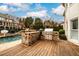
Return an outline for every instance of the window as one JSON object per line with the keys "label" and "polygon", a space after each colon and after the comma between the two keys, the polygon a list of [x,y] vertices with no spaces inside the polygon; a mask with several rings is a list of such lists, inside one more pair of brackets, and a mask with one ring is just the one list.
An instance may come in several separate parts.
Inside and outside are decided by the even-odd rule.
{"label": "window", "polygon": [[78,29],[78,17],[76,20],[75,18],[72,22],[72,29]]}

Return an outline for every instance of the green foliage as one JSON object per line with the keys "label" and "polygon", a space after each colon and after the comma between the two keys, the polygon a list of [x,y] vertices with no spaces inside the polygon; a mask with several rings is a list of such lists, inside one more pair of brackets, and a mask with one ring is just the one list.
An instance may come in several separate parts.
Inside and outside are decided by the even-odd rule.
{"label": "green foliage", "polygon": [[[41,27],[41,29],[48,28],[53,28],[54,31],[60,31],[58,30],[63,29],[63,26],[60,25],[52,20],[48,20],[44,21],[44,24],[40,18],[35,18],[35,22],[32,17],[27,17],[26,19],[25,17],[24,23],[25,27],[34,29],[39,30]],[[21,22],[21,21],[20,20],[20,22]],[[34,23],[33,24],[33,22],[34,22]]]}
{"label": "green foliage", "polygon": [[55,31],[59,31],[59,27],[53,27],[54,32]]}
{"label": "green foliage", "polygon": [[60,29],[59,32],[59,38],[63,40],[67,40],[66,36],[65,35],[65,31],[62,29]]}
{"label": "green foliage", "polygon": [[27,28],[31,28],[29,27],[31,26],[33,22],[33,18],[31,17],[27,17],[24,22],[24,23]]}
{"label": "green foliage", "polygon": [[67,40],[66,36],[64,35],[66,34],[61,34],[60,33],[59,38],[63,40]]}
{"label": "green foliage", "polygon": [[45,22],[44,20],[44,27],[47,28],[53,28],[53,26],[54,22],[50,20],[46,20]]}
{"label": "green foliage", "polygon": [[60,29],[59,32],[59,34],[65,34],[65,31],[62,29]]}
{"label": "green foliage", "polygon": [[35,18],[35,22],[33,28],[37,30],[41,29],[39,28],[44,28],[43,25],[42,20],[39,18]]}
{"label": "green foliage", "polygon": [[63,26],[59,25],[57,27],[56,23],[53,27],[54,31],[60,31],[58,30],[63,29]]}

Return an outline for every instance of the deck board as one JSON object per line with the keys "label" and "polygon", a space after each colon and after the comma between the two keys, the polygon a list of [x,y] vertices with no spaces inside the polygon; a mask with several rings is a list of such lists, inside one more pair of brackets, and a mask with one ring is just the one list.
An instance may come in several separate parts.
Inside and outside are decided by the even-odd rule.
{"label": "deck board", "polygon": [[76,45],[70,42],[62,40],[51,40],[53,41],[45,40],[38,40],[38,41],[30,46],[29,46],[22,44],[22,43],[15,46],[6,50],[0,52],[0,56],[79,56],[79,46]]}

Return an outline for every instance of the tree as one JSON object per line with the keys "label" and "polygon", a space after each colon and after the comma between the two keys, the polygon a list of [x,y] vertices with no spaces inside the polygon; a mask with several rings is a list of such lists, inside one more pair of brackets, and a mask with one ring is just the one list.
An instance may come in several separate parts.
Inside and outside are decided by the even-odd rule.
{"label": "tree", "polygon": [[55,22],[53,27],[54,31],[60,31],[58,30],[63,29],[63,26],[62,26],[56,22]]}
{"label": "tree", "polygon": [[44,28],[43,25],[42,20],[39,18],[35,18],[35,22],[33,27],[35,28],[33,29],[39,30],[40,28]]}
{"label": "tree", "polygon": [[54,22],[50,20],[46,20],[45,22],[44,20],[44,24],[45,28],[53,28],[53,26]]}
{"label": "tree", "polygon": [[21,18],[20,17],[19,22],[22,22]]}
{"label": "tree", "polygon": [[24,23],[25,19],[24,18],[20,18],[19,21],[19,25],[23,26],[22,27],[21,29],[25,29],[25,24]]}
{"label": "tree", "polygon": [[31,17],[27,17],[26,19],[25,17],[24,25],[25,23],[25,27],[30,28],[33,22],[33,18]]}

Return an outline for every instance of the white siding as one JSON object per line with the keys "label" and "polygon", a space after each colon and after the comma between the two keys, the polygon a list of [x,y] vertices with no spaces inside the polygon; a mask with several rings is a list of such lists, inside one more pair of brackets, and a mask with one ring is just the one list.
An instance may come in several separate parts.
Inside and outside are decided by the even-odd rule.
{"label": "white siding", "polygon": [[[79,4],[78,3],[73,4],[67,8],[67,11],[66,11],[66,20],[69,23],[67,24],[68,26],[66,28],[69,31],[66,31],[67,35],[66,35],[69,41],[71,41],[77,43],[79,45]],[[75,32],[75,33],[73,31],[71,31],[71,20],[73,20],[74,18],[78,18],[78,32]],[[71,33],[73,36],[76,36],[73,39],[70,38],[71,37]],[[78,35],[78,36],[77,35]],[[77,38],[78,37],[78,38]]]}
{"label": "white siding", "polygon": [[66,18],[70,20],[71,19],[79,16],[79,4],[73,4],[72,6],[68,7],[66,14]]}

